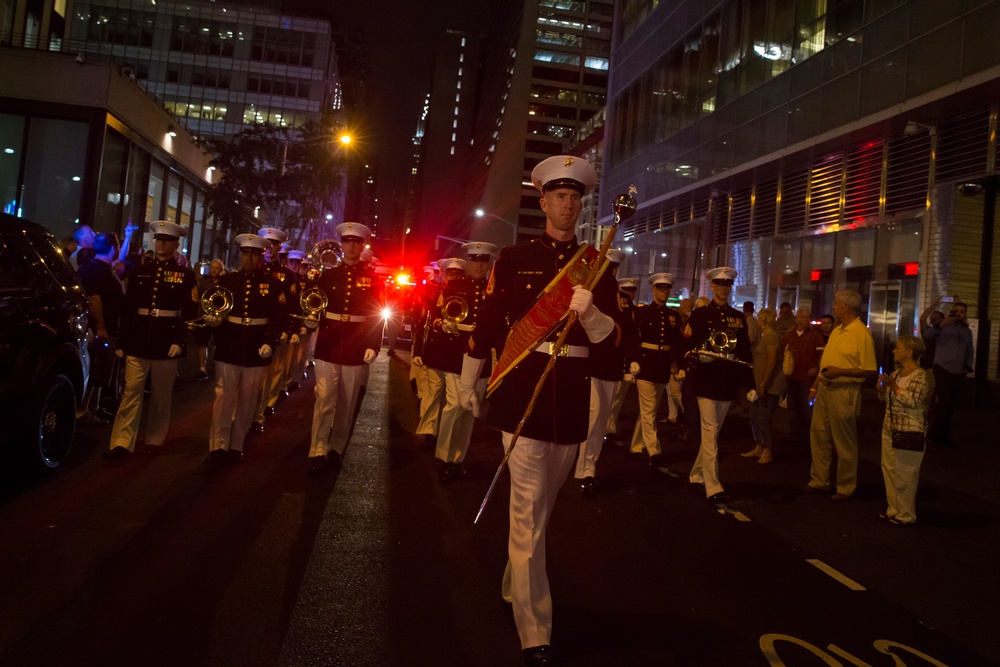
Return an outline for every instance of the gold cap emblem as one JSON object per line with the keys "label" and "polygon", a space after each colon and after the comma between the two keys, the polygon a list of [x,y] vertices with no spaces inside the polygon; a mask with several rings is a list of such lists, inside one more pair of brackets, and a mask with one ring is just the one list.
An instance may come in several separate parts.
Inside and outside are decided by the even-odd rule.
{"label": "gold cap emblem", "polygon": [[564,161],[564,166],[568,167],[573,165],[574,161],[572,157],[567,156]]}

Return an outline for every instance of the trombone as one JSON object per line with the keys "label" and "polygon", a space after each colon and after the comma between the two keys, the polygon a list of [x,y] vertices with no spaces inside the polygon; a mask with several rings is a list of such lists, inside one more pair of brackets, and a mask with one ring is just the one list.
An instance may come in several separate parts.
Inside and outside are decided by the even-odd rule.
{"label": "trombone", "polygon": [[293,315],[291,316],[300,319],[318,322],[322,319],[323,314],[328,305],[328,296],[319,288],[314,286],[307,289],[301,294],[299,303],[303,313],[302,315]]}
{"label": "trombone", "polygon": [[205,318],[210,317],[221,319],[227,316],[234,304],[234,299],[232,294],[227,288],[219,286],[213,286],[206,290],[199,301],[204,314],[195,319],[184,323],[191,328],[200,328],[208,325]]}

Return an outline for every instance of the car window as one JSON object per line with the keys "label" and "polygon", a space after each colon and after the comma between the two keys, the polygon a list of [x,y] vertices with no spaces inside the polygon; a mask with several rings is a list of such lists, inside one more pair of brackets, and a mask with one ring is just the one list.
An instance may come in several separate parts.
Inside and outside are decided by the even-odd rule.
{"label": "car window", "polygon": [[70,288],[78,286],[78,280],[73,269],[51,237],[35,233],[27,232],[26,236],[29,242],[41,258],[45,265],[62,286]]}
{"label": "car window", "polygon": [[30,266],[23,257],[10,249],[0,240],[0,291],[21,290],[28,288],[30,283]]}

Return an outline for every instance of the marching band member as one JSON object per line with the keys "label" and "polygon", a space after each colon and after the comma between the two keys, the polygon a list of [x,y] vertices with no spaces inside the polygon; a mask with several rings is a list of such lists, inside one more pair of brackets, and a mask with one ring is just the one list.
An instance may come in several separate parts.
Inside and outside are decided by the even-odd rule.
{"label": "marching band member", "polygon": [[[638,364],[628,369],[624,353],[635,334],[630,312],[626,313],[619,302],[619,308],[613,313],[617,323],[615,332],[596,345],[591,356],[591,384],[588,438],[580,444],[574,476],[584,494],[593,495],[597,493],[596,468],[610,420],[612,405],[618,384],[622,382],[625,374],[638,372]],[[625,254],[622,250],[609,249],[607,255],[609,262],[609,272],[616,276],[618,268]]]}
{"label": "marching band member", "polygon": [[[615,280],[606,272],[592,293],[578,284],[568,308],[579,314],[579,325],[571,328],[564,349],[553,349],[557,333],[533,348],[505,377],[491,398],[489,421],[501,430],[504,444],[508,449],[551,354],[556,355],[555,368],[543,384],[533,412],[527,420],[509,457],[510,493],[508,560],[502,586],[503,597],[511,601],[525,665],[551,665],[552,604],[545,563],[545,530],[559,490],[573,466],[579,443],[587,438],[590,387],[588,359],[592,346],[612,333],[615,323],[607,314],[617,309]],[[540,205],[546,216],[545,234],[529,242],[504,248],[494,266],[484,303],[463,364],[461,387],[463,405],[479,414],[478,379],[500,332],[505,332],[529,310],[539,295],[576,254],[579,248],[574,232],[582,207],[583,196],[598,181],[595,169],[582,158],[563,155],[542,160],[532,172],[532,181],[541,192]],[[593,254],[586,259],[591,268],[599,258]]]}
{"label": "marching band member", "polygon": [[635,377],[639,400],[639,414],[632,437],[631,452],[640,455],[645,448],[652,470],[670,474],[663,460],[657,432],[657,409],[671,375],[676,372],[682,349],[682,326],[680,313],[666,305],[674,280],[670,273],[657,273],[650,276],[648,280],[653,289],[651,303],[636,311],[636,324],[638,335],[630,355],[631,360],[638,363],[639,370]]}
{"label": "marching band member", "polygon": [[315,284],[327,296],[327,306],[321,322],[305,319],[306,327],[318,328],[315,350],[315,396],[310,449],[310,474],[320,474],[329,466],[339,465],[348,442],[354,421],[355,407],[368,364],[374,362],[381,345],[383,322],[381,316],[381,283],[377,275],[361,265],[361,254],[371,233],[366,226],[353,222],[345,222],[336,227],[343,250],[342,263],[336,267],[324,270]]}
{"label": "marching band member", "polygon": [[[617,424],[621,408],[629,389],[634,383],[634,375],[626,374],[616,385],[607,427],[605,439],[609,442],[615,442],[620,445],[625,444],[619,439]],[[627,322],[634,335],[634,324],[637,308],[635,301],[638,285],[638,278],[623,278],[618,280],[619,291],[618,296],[619,308],[625,317],[623,321]]]}
{"label": "marching band member", "polygon": [[[699,408],[701,423],[701,440],[698,454],[689,475],[689,482],[703,486],[706,497],[712,503],[724,503],[730,500],[718,478],[718,435],[729,409],[740,390],[752,389],[754,382],[752,371],[752,350],[743,313],[728,304],[737,271],[728,267],[717,267],[707,271],[706,276],[711,283],[713,298],[707,305],[694,309],[684,329],[687,349],[710,348],[716,335],[736,342],[731,354],[745,365],[722,359],[714,359],[710,356],[697,357],[700,361],[691,364],[690,379]],[[756,395],[750,395],[752,401]]]}
{"label": "marching band member", "polygon": [[185,321],[194,319],[199,301],[195,275],[191,269],[176,263],[175,254],[186,231],[178,224],[167,221],[155,221],[149,224],[155,250],[154,261],[137,266],[129,278],[122,311],[116,354],[125,357],[125,387],[113,425],[109,447],[103,458],[114,460],[127,459],[134,450],[140,424],[144,391],[147,375],[151,380],[150,409],[146,426],[146,442],[143,454],[156,455],[165,441],[169,424],[173,386],[179,358],[183,354],[188,332]]}
{"label": "marching band member", "polygon": [[421,294],[418,298],[420,305],[420,311],[414,322],[412,338],[411,369],[416,369],[414,374],[419,402],[419,416],[415,434],[421,439],[421,448],[427,451],[435,450],[439,429],[439,418],[444,392],[444,384],[435,379],[423,363],[423,352],[425,343],[429,335],[430,313],[433,306],[438,300],[441,291],[444,287],[444,279],[440,265],[435,261],[430,264],[433,271],[433,280],[427,280]]}
{"label": "marching band member", "polygon": [[[286,372],[299,339],[298,333],[300,326],[297,319],[291,318],[286,321],[291,330],[283,331],[276,347],[255,409],[252,427],[253,432],[263,432],[265,417],[273,414],[286,380]],[[287,262],[287,250],[283,256],[281,251],[288,246],[283,243],[288,237],[287,233],[277,228],[265,227],[260,230],[260,236],[269,241],[269,245],[265,250],[261,268],[276,279],[285,295],[286,307],[293,313],[299,313],[299,298],[297,276],[285,266]]]}
{"label": "marching band member", "polygon": [[253,412],[272,361],[273,353],[283,332],[287,329],[288,310],[287,293],[284,285],[268,271],[262,268],[263,255],[270,242],[261,235],[243,234],[235,237],[240,249],[241,270],[223,275],[219,284],[232,294],[232,308],[225,317],[206,316],[206,324],[216,327],[216,382],[209,443],[210,452],[203,463],[211,465],[242,461],[245,438],[250,429]]}
{"label": "marching band member", "polygon": [[[299,344],[293,346],[291,360],[286,377],[285,391],[290,392],[296,391],[300,386],[299,380],[304,377],[305,368],[310,348],[315,339],[314,332],[303,327],[299,327]],[[312,266],[305,252],[291,249],[288,253],[288,261],[287,268],[295,274],[296,278],[297,293],[301,296],[313,283],[308,276],[308,270]]]}
{"label": "marching band member", "polygon": [[[433,322],[430,328],[430,336],[424,351],[424,361],[429,373],[440,374],[444,385],[444,400],[440,418],[435,456],[442,461],[440,478],[443,483],[465,476],[464,464],[474,425],[474,415],[460,404],[459,389],[464,352],[478,317],[478,313],[485,296],[488,274],[496,246],[492,244],[474,242],[462,246],[469,256],[469,262],[459,259],[445,260],[439,264],[449,278],[432,311]],[[489,370],[488,363],[478,381],[480,392],[484,392]],[[454,303],[462,315],[455,317],[443,311]],[[456,265],[464,268],[464,273],[456,277],[451,276]]]}

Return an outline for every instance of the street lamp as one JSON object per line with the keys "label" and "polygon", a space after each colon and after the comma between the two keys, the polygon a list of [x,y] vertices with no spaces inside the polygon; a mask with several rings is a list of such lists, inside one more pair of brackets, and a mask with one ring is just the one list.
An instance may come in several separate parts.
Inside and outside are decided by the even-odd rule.
{"label": "street lamp", "polygon": [[512,244],[517,244],[518,226],[517,224],[494,214],[486,212],[483,208],[477,208],[474,212],[475,216],[480,218],[489,217],[498,220],[511,227],[513,235],[512,240]]}

